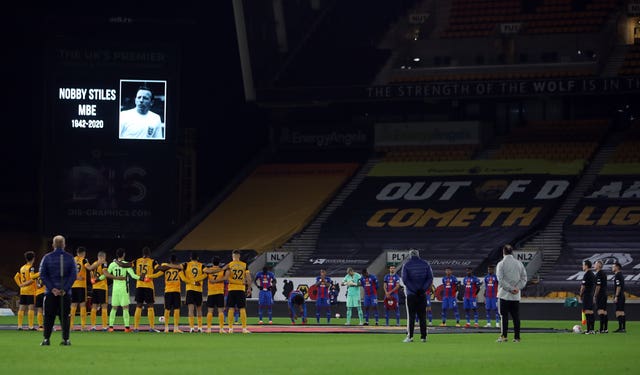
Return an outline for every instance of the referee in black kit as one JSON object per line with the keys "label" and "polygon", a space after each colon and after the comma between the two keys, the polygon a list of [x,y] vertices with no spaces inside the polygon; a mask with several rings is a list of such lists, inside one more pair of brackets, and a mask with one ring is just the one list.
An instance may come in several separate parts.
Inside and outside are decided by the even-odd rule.
{"label": "referee in black kit", "polygon": [[77,276],[76,264],[72,255],[64,250],[65,246],[65,237],[58,235],[53,238],[53,251],[45,255],[41,262],[39,271],[41,279],[45,286],[44,309],[44,338],[41,345],[46,346],[50,345],[50,338],[55,320],[55,315],[59,316],[62,329],[62,340],[61,345],[67,346],[71,344],[69,336],[70,332],[69,318],[71,301],[70,297],[71,293],[71,287]]}
{"label": "referee in black kit", "polygon": [[583,308],[587,323],[587,328],[585,334],[595,334],[594,325],[595,327],[594,306],[594,298],[595,276],[591,270],[592,264],[590,260],[586,259],[582,264],[584,275],[582,280],[579,294],[583,304]]}
{"label": "referee in black kit", "polygon": [[621,271],[622,267],[619,262],[615,262],[612,268],[614,273],[614,298],[613,300],[616,306],[615,310],[615,314],[618,321],[618,328],[613,332],[618,333],[625,333],[626,331],[625,301],[624,277]]}

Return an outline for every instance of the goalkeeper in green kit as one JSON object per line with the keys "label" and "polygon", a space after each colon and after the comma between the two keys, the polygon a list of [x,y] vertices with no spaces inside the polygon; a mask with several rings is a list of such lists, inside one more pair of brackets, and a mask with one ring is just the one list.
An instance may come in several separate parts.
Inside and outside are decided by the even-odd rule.
{"label": "goalkeeper in green kit", "polygon": [[125,328],[125,332],[131,332],[129,325],[130,321],[129,307],[130,301],[127,279],[127,274],[134,279],[139,280],[141,277],[135,274],[132,268],[126,266],[126,262],[124,261],[125,251],[123,248],[118,248],[116,252],[117,259],[112,262],[107,269],[107,273],[101,276],[100,279],[104,279],[105,276],[113,279],[111,309],[109,317],[109,326],[108,331],[113,333],[114,329],[113,328],[118,307],[122,307],[122,311]]}
{"label": "goalkeeper in green kit", "polygon": [[357,273],[350,267],[347,270],[347,274],[342,281],[342,285],[347,286],[347,299],[346,308],[347,306],[346,325],[350,325],[351,321],[352,312],[352,308],[356,307],[357,311],[359,320],[359,325],[363,325],[363,313],[360,302],[360,296],[361,275]]}

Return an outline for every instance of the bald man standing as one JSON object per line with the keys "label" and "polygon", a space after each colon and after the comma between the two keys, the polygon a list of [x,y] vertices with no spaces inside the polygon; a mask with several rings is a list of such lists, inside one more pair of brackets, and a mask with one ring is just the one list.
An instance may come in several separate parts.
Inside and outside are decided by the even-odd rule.
{"label": "bald man standing", "polygon": [[69,336],[70,332],[69,321],[71,298],[71,287],[77,276],[77,270],[73,255],[65,251],[65,237],[58,235],[53,238],[53,251],[45,255],[42,260],[40,266],[40,278],[45,286],[44,309],[44,338],[41,345],[46,346],[50,345],[50,338],[55,320],[56,315],[58,315],[62,329],[62,336],[63,340],[60,344],[66,346],[71,345]]}

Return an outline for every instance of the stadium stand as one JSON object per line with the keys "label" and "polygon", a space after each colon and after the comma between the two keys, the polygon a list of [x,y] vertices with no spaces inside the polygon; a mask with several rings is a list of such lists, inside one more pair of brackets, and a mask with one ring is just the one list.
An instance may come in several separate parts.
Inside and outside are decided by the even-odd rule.
{"label": "stadium stand", "polygon": [[640,259],[640,236],[638,231],[640,206],[640,189],[637,179],[639,170],[637,165],[618,165],[611,163],[604,168],[594,184],[577,206],[573,213],[564,224],[564,234],[566,249],[553,270],[544,280],[544,289],[547,293],[562,292],[576,292],[582,275],[580,266],[583,259],[603,260],[606,272],[610,274],[614,262],[621,262],[627,280],[626,287],[628,292],[636,296],[640,295],[640,283],[637,278]]}
{"label": "stadium stand", "polygon": [[[483,141],[473,144],[415,144],[379,146],[375,149],[383,158],[322,227],[316,251],[294,275],[315,274],[321,266],[336,274],[343,274],[345,266],[363,267],[375,260],[386,250],[420,248],[437,268],[452,265],[459,274],[467,264],[477,268],[496,257],[500,245],[527,237],[545,224],[579,177],[585,163],[593,157],[612,126],[608,120],[577,120],[527,121],[527,118],[581,118],[580,105],[554,97],[550,100],[559,113],[544,109],[519,115],[518,123],[504,124],[498,149],[485,160],[475,160],[483,150]],[[467,81],[471,82],[525,80],[564,82],[573,78],[598,77],[602,71],[602,44],[610,43],[609,25],[623,3],[615,0],[500,0],[396,1],[377,0],[331,1],[282,2],[288,48],[257,50],[256,82],[274,89],[293,87],[303,89],[317,86],[366,87],[365,85]],[[226,257],[230,249],[245,249],[250,259],[254,254],[276,249],[306,228],[356,171],[361,164],[340,162],[323,152],[339,153],[334,148],[313,146],[292,141],[286,154],[279,149],[268,165],[262,165],[175,246],[175,250],[218,251]],[[477,100],[456,93],[445,99],[436,96],[389,98],[414,102],[415,113],[405,114],[401,105],[370,103],[358,96],[356,105],[337,103],[347,95],[338,87],[329,100],[312,102],[317,112],[299,109],[301,119],[326,110],[328,123],[336,124],[375,114],[408,121],[418,118],[495,121],[502,103],[520,100],[504,96],[494,103],[490,94]],[[411,37],[409,46],[381,46],[381,41],[397,21],[412,15],[419,3],[444,4],[440,14],[430,13],[424,22],[436,22],[439,16],[444,19],[444,27],[430,26],[434,33]],[[257,2],[247,5],[247,26],[251,48],[263,42],[278,46],[275,3]],[[619,146],[613,161],[631,163],[640,160],[639,137],[630,136]],[[640,48],[631,45],[619,74],[632,75],[640,72]],[[281,112],[275,110],[269,120],[287,122],[287,104],[281,103]],[[512,182],[530,180],[524,192],[508,190]],[[552,93],[516,93],[533,101]],[[387,80],[373,80],[385,69],[393,70]],[[362,154],[370,154],[370,139],[360,145]],[[408,57],[416,64],[400,69],[400,62]],[[506,24],[513,26],[513,35],[501,29]],[[550,187],[545,184],[559,181],[566,185]],[[406,188],[399,198],[385,199]],[[433,114],[428,111],[437,106],[444,108]],[[288,163],[294,159],[304,160],[304,164]],[[257,22],[263,13],[270,15],[261,22]],[[558,94],[571,99],[572,92]],[[282,139],[283,131],[272,139]],[[457,198],[445,197],[446,191]],[[539,193],[549,199],[537,199]]]}
{"label": "stadium stand", "polygon": [[599,143],[607,133],[609,126],[609,121],[600,119],[590,120],[546,121],[530,122],[527,126],[514,129],[502,145],[494,157],[498,159],[539,159],[562,160],[589,160],[597,148]]}
{"label": "stadium stand", "polygon": [[[453,0],[448,2],[449,6],[439,6],[432,9],[427,23],[432,25],[432,32],[416,33],[414,39],[395,46],[392,65],[388,72],[377,75],[388,83],[395,84],[445,82],[471,82],[517,80],[563,79],[596,77],[601,74],[608,58],[616,46],[610,42],[619,37],[616,28],[619,16],[624,13],[623,3],[613,0],[535,0],[531,1],[511,0]],[[636,74],[635,61],[627,61],[621,71],[627,74]]]}
{"label": "stadium stand", "polygon": [[541,294],[548,297],[559,297],[576,294],[582,276],[581,263],[584,259],[589,259],[593,262],[603,259],[605,272],[610,274],[613,263],[617,261],[623,265],[623,271],[627,281],[625,285],[630,295],[637,297],[640,293],[640,284],[637,273],[640,259],[640,236],[638,231],[640,206],[640,183],[637,177],[640,173],[638,148],[640,135],[638,123],[634,121],[629,129],[621,133],[621,141],[613,152],[607,164],[599,171],[594,181],[581,198],[563,225],[564,247],[562,254],[549,274],[545,276],[541,283]]}
{"label": "stadium stand", "polygon": [[175,250],[228,250],[237,249],[263,251],[271,250],[278,247],[293,235],[299,232],[357,168],[356,163],[336,163],[334,164],[270,164],[260,166],[196,227],[175,246]]}
{"label": "stadium stand", "polygon": [[631,75],[640,74],[640,45],[631,45],[627,47],[627,51],[625,55],[623,64],[619,70],[619,75]]}
{"label": "stadium stand", "polygon": [[625,133],[624,141],[620,143],[616,149],[611,162],[618,163],[636,163],[640,162],[640,121],[637,120],[632,123],[630,129]]}
{"label": "stadium stand", "polygon": [[447,38],[476,37],[488,36],[495,33],[501,23],[523,23],[524,33],[533,34],[566,33],[581,33],[598,31],[602,26],[609,12],[615,9],[616,0],[595,0],[590,2],[586,1],[560,0],[526,1],[514,0],[480,1],[476,0],[453,0],[452,7],[448,28],[443,32],[442,37]]}
{"label": "stadium stand", "polygon": [[[417,248],[439,272],[446,266],[452,266],[460,275],[467,266],[478,267],[489,259],[496,259],[501,244],[512,242],[532,232],[547,219],[567,191],[584,164],[579,161],[566,163],[537,160],[528,162],[501,160],[453,160],[446,162],[380,162],[371,171],[360,185],[323,225],[315,254],[297,269],[294,276],[315,274],[322,268],[335,275],[343,274],[347,266],[361,268],[371,263],[386,252]],[[525,193],[511,195],[509,186],[517,179],[528,179],[529,183]]]}

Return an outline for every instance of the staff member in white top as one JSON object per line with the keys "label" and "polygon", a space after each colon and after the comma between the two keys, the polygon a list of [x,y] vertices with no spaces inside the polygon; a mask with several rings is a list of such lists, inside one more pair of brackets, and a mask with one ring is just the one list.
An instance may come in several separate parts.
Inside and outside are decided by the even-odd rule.
{"label": "staff member in white top", "polygon": [[160,116],[149,109],[153,106],[154,97],[151,89],[145,86],[138,87],[135,99],[135,107],[121,112],[119,126],[120,124],[119,139],[163,139],[163,125]]}
{"label": "staff member in white top", "polygon": [[527,276],[524,265],[513,257],[513,247],[507,244],[503,246],[503,260],[498,263],[496,275],[499,281],[499,287],[497,295],[499,299],[499,312],[502,318],[501,330],[501,335],[496,342],[506,342],[507,340],[509,314],[511,314],[514,325],[514,342],[520,342],[520,323],[519,304],[521,297],[521,290],[526,286]]}

